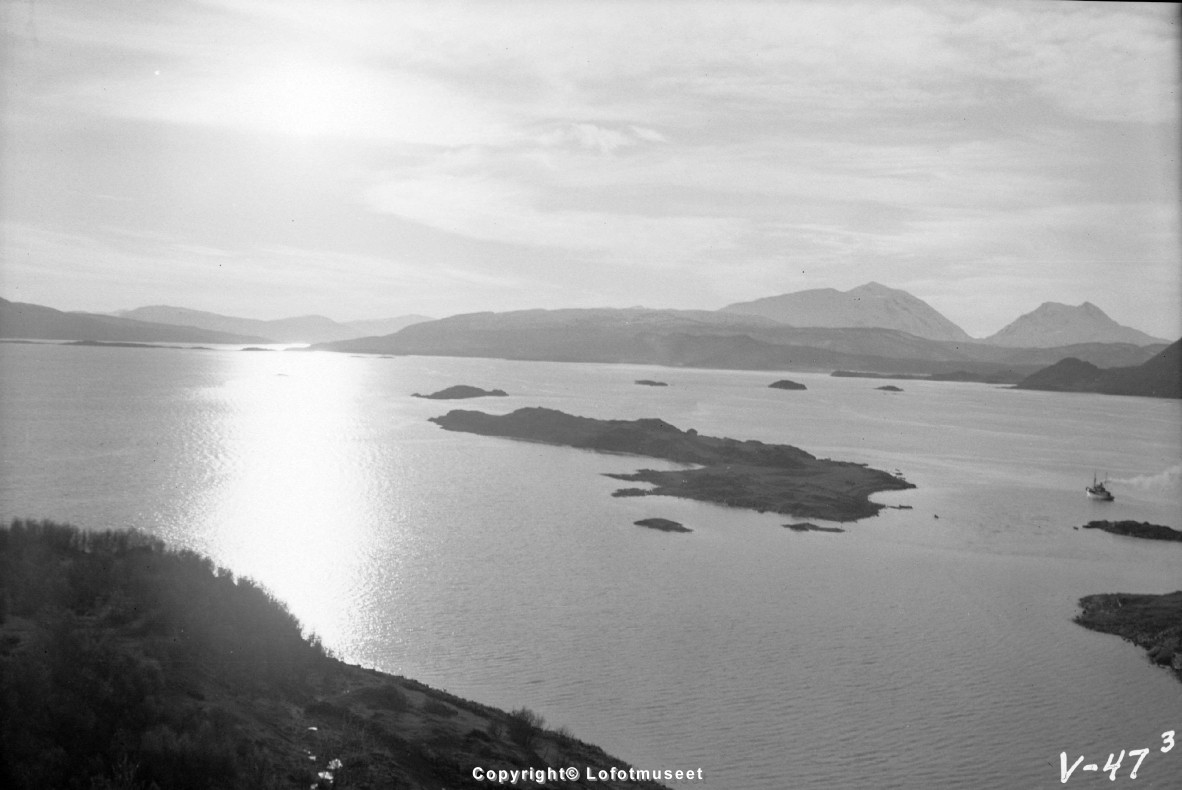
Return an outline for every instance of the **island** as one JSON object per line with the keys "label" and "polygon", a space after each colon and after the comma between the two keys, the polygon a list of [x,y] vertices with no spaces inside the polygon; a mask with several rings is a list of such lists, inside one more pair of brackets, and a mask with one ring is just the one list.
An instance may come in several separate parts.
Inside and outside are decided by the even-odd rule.
{"label": "island", "polygon": [[1170,668],[1178,679],[1182,681],[1182,589],[1171,593],[1159,595],[1145,594],[1110,593],[1085,596],[1079,602],[1082,611],[1073,619],[1077,623],[1092,630],[1117,635],[1145,649],[1150,659],[1156,664]]}
{"label": "island", "polygon": [[662,518],[649,518],[639,520],[634,522],[635,525],[666,532],[671,532],[688,533],[693,531],[676,521]]}
{"label": "island", "polygon": [[846,530],[836,527],[827,527],[814,524],[810,522],[804,522],[802,523],[793,523],[783,524],[784,527],[797,532],[808,532],[812,531],[819,532],[842,533]]}
{"label": "island", "polygon": [[842,522],[876,515],[883,505],[870,501],[869,496],[880,491],[909,489],[915,486],[898,476],[857,463],[820,459],[794,446],[698,435],[694,429],[683,431],[660,419],[606,420],[571,415],[549,408],[527,407],[501,416],[475,411],[455,410],[429,420],[446,430],[566,446],[588,450],[646,456],[686,464],[687,468],[670,471],[644,469],[632,474],[607,474],[614,479],[653,484],[652,489],[628,488],[616,493],[627,496],[667,495],[765,512]]}
{"label": "island", "polygon": [[[143,533],[85,531],[57,523],[18,520],[0,527],[0,689],[4,715],[0,719],[0,780],[6,788],[221,788],[225,790],[272,788],[399,788],[415,790],[512,786],[663,790],[657,782],[628,780],[628,764],[573,736],[566,728],[546,729],[544,717],[523,706],[508,712],[470,701],[412,680],[349,664],[332,657],[318,639],[306,636],[296,618],[261,587],[190,551],[178,551]],[[623,778],[558,780],[545,767],[623,767]],[[499,780],[496,774],[476,776],[475,770],[530,769],[540,772]]]}
{"label": "island", "polygon": [[886,385],[875,388],[878,390],[889,392],[902,392],[903,390],[897,386],[891,385]]}
{"label": "island", "polygon": [[635,380],[635,384],[644,386],[659,387],[664,387],[669,385],[665,382],[647,379]]}
{"label": "island", "polygon": [[805,385],[787,379],[783,379],[774,382],[768,386],[771,388],[796,391],[808,389]]}
{"label": "island", "polygon": [[1169,541],[1182,541],[1182,532],[1166,526],[1129,520],[1119,521],[1096,520],[1083,525],[1083,529],[1097,529],[1114,534],[1145,539]]}
{"label": "island", "polygon": [[455,385],[430,394],[413,393],[412,397],[431,399],[463,399],[481,397],[504,397],[508,394],[501,389],[487,390],[467,385]]}

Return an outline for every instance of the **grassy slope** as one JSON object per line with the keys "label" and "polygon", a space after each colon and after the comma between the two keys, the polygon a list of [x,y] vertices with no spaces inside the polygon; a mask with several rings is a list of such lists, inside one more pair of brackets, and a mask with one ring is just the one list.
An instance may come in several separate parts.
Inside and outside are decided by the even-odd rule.
{"label": "grassy slope", "polygon": [[[296,619],[262,589],[193,553],[169,551],[160,542],[136,533],[86,533],[64,525],[18,521],[0,529],[0,786],[8,788],[84,788],[88,790],[198,788],[392,788],[488,787],[471,776],[475,766],[498,769],[570,765],[608,768],[625,764],[561,731],[544,731],[540,717],[525,709],[509,713],[468,701],[410,680],[342,663],[304,636]],[[567,787],[614,788],[624,784],[564,782]],[[629,783],[626,787],[661,787],[651,783]],[[331,770],[332,782],[318,774]]]}

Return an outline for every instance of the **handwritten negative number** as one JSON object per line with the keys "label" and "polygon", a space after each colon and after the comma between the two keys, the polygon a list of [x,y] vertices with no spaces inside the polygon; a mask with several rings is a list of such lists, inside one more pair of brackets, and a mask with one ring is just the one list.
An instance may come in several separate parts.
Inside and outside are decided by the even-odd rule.
{"label": "handwritten negative number", "polygon": [[[1118,756],[1111,752],[1102,770],[1109,772],[1110,781],[1115,781],[1117,772],[1126,756],[1126,752],[1122,750]],[[1077,768],[1085,760],[1082,755],[1068,768],[1067,763],[1067,755],[1064,751],[1061,755],[1061,783],[1066,783]],[[1142,762],[1149,753],[1149,747],[1128,751],[1128,757],[1136,756],[1137,760],[1130,771],[1129,778],[1135,779]],[[1163,744],[1159,751],[1166,753],[1172,750],[1175,744],[1175,730],[1169,730],[1161,734]],[[1095,771],[1099,770],[1098,764],[1093,763],[1083,766],[1082,771]]]}

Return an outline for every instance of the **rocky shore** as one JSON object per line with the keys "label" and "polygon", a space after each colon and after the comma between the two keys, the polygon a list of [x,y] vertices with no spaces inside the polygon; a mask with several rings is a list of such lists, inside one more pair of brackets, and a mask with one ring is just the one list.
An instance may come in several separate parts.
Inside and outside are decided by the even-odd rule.
{"label": "rocky shore", "polygon": [[628,488],[616,493],[631,496],[667,495],[766,512],[833,521],[851,521],[874,515],[884,506],[868,500],[871,493],[915,487],[900,477],[856,463],[820,459],[796,447],[699,435],[694,429],[683,431],[660,419],[605,420],[575,416],[551,409],[532,407],[499,416],[476,411],[456,410],[430,420],[447,430],[546,443],[604,452],[635,454],[694,466],[686,469],[667,471],[643,469],[631,474],[608,474],[615,479],[653,484],[652,489]]}
{"label": "rocky shore", "polygon": [[1094,594],[1080,599],[1081,612],[1075,617],[1075,622],[1092,630],[1117,635],[1145,649],[1151,661],[1172,671],[1178,679],[1182,681],[1182,590],[1160,595],[1116,593]]}

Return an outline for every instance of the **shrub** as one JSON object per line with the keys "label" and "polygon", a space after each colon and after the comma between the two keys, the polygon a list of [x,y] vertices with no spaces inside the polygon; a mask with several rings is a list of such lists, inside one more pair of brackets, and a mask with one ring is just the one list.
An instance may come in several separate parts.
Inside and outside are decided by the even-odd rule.
{"label": "shrub", "polygon": [[544,725],[544,718],[540,715],[523,706],[510,712],[507,727],[508,736],[511,740],[524,748],[532,748],[538,733]]}

